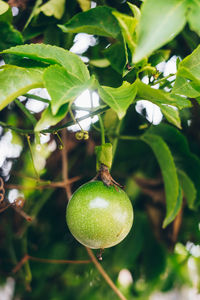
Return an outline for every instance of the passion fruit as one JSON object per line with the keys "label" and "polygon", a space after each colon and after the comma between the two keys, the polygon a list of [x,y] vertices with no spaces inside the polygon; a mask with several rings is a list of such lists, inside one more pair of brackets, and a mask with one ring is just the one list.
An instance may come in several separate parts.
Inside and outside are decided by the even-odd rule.
{"label": "passion fruit", "polygon": [[69,229],[74,237],[82,244],[90,248],[96,249],[100,248],[102,249],[111,247],[122,241],[127,235],[132,227],[133,219],[133,210],[132,205],[126,193],[121,188],[113,186],[107,186],[101,181],[94,181],[85,184],[78,188],[72,196],[67,207],[66,218]]}

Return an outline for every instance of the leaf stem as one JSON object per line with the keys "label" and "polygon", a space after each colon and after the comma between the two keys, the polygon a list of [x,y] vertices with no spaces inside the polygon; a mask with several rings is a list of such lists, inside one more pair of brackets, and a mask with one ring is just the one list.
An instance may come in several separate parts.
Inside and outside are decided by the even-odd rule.
{"label": "leaf stem", "polygon": [[72,119],[75,125],[76,123],[80,128],[81,131],[84,131],[78,120],[75,118],[73,113],[71,109],[72,108],[69,108],[69,112]]}
{"label": "leaf stem", "polygon": [[176,75],[177,74],[171,74],[167,75],[167,76],[155,81],[156,82],[154,82],[150,85],[153,86],[157,84],[162,83],[162,82],[167,80],[169,78]]}
{"label": "leaf stem", "polygon": [[31,114],[29,110],[17,99],[14,100],[15,103],[21,110],[30,121],[34,127],[36,125],[37,121],[33,115],[34,114]]}
{"label": "leaf stem", "polygon": [[118,139],[125,140],[131,140],[129,141],[134,140],[139,140],[140,138],[140,136],[136,137],[138,136],[124,136],[122,135],[118,137]]}
{"label": "leaf stem", "polygon": [[27,93],[27,94],[22,95],[28,98],[40,101],[46,103],[50,103],[50,100],[39,96]]}

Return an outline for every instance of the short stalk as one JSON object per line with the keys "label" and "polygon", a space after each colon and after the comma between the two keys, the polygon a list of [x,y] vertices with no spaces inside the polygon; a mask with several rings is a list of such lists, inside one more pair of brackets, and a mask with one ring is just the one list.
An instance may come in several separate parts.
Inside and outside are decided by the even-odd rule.
{"label": "short stalk", "polygon": [[103,121],[100,115],[99,116],[99,120],[101,132],[101,143],[102,145],[105,144],[105,133]]}

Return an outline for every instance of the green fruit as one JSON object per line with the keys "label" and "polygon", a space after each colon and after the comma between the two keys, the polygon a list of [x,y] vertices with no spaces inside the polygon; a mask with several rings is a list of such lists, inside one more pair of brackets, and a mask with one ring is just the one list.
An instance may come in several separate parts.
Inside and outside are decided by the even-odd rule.
{"label": "green fruit", "polygon": [[131,229],[133,221],[133,210],[132,205],[126,193],[121,189],[117,187],[117,191],[114,186],[107,187],[102,181],[93,181],[83,185],[73,194],[67,207],[66,219],[69,228],[72,234],[81,244],[94,249],[111,247],[117,244],[125,238]]}

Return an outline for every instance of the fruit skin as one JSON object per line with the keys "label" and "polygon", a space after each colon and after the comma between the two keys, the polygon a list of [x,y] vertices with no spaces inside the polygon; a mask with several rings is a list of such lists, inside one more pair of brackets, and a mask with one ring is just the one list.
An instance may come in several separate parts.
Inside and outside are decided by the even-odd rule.
{"label": "fruit skin", "polygon": [[113,185],[108,187],[101,181],[94,181],[85,184],[78,188],[72,196],[67,207],[66,218],[68,226],[72,234],[81,244],[94,249],[111,247],[122,241],[127,235],[132,227],[133,219],[133,210],[132,205],[126,193],[121,189],[117,187],[117,191]]}

